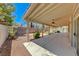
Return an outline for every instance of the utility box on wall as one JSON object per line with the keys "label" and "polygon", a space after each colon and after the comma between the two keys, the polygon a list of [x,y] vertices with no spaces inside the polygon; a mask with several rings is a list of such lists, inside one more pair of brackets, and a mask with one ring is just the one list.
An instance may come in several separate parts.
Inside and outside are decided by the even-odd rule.
{"label": "utility box on wall", "polygon": [[0,23],[0,48],[2,45],[8,37],[8,29],[5,25],[1,25]]}

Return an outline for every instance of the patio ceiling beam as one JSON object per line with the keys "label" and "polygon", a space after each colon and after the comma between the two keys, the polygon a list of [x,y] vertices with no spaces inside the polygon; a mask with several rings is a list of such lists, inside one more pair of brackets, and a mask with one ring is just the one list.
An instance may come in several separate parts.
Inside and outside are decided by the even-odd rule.
{"label": "patio ceiling beam", "polygon": [[[69,8],[71,7],[68,7],[69,10],[70,11],[66,10],[68,5],[67,6],[65,5],[66,6],[66,9],[64,9],[61,4],[61,5],[59,8],[55,9],[55,10],[52,10],[52,12],[47,13],[36,18],[37,20],[40,20],[42,18],[42,19],[49,18],[52,19],[52,18],[58,18],[58,17],[62,17],[63,15],[67,15],[71,13],[72,10],[72,7],[71,10]],[[61,9],[62,7],[63,9]],[[64,6],[64,5],[63,6]],[[71,6],[71,5],[70,5]],[[61,8],[60,7],[61,7]],[[61,9],[61,10],[60,9]],[[64,10],[63,10],[64,9]],[[65,10],[65,11],[64,11]],[[56,11],[57,11],[57,12]],[[32,19],[33,19],[33,18]]]}
{"label": "patio ceiling beam", "polygon": [[57,4],[44,4],[47,6],[44,7],[39,11],[35,14],[35,17],[34,15],[29,19],[34,19],[40,16],[44,13],[46,12],[56,5]]}
{"label": "patio ceiling beam", "polygon": [[40,20],[33,21],[35,20],[31,21],[32,22],[36,22],[42,24],[49,26],[53,26],[52,25],[42,22],[38,21]]}
{"label": "patio ceiling beam", "polygon": [[73,9],[75,10],[73,10],[74,12],[72,15],[74,18],[76,13],[77,14],[79,6],[79,4],[76,4]]}
{"label": "patio ceiling beam", "polygon": [[[61,4],[53,4],[48,6],[50,6],[50,8],[49,7],[46,10],[45,9],[47,7],[43,8],[41,10],[40,12],[41,14],[39,14],[39,12],[36,15],[33,15],[33,17],[32,18],[29,17],[29,20],[31,20],[31,19],[39,19],[47,14],[53,10],[53,11],[56,9],[59,8],[59,7]],[[44,11],[45,10],[45,11]]]}
{"label": "patio ceiling beam", "polygon": [[37,7],[39,8],[36,8],[34,12],[31,14],[30,14],[29,18],[31,18],[38,13],[44,8],[48,5],[47,3],[47,5],[43,4],[42,4]]}
{"label": "patio ceiling beam", "polygon": [[[36,22],[41,24],[43,24],[48,26],[52,26],[53,27],[53,25],[50,23],[41,22],[39,20],[36,20],[36,21],[31,21],[31,22]],[[58,26],[68,26],[68,24],[66,24],[66,23],[70,23],[65,21],[65,22],[62,23],[60,22],[59,24],[57,21],[55,25],[58,27]],[[64,20],[63,20],[64,21]],[[66,22],[66,23],[65,23]]]}
{"label": "patio ceiling beam", "polygon": [[[39,4],[34,3],[36,4],[31,4],[31,5],[27,12],[24,16],[24,18],[28,19],[26,18],[30,16],[27,15],[31,14],[31,12],[34,8],[35,10],[34,9],[34,13],[36,9],[35,7]],[[51,7],[55,4],[43,4],[46,6],[40,10],[44,9],[43,12],[46,12],[44,11],[51,8],[48,7],[52,6]],[[38,6],[41,7],[43,5],[39,6],[41,5]],[[48,6],[47,7],[47,5],[48,5]],[[39,9],[38,8],[38,10],[39,10]],[[42,12],[42,11],[41,10],[41,12]],[[39,11],[39,13],[40,13],[40,12]]]}
{"label": "patio ceiling beam", "polygon": [[[36,15],[33,15],[34,18],[32,18],[33,19],[37,16],[37,17],[40,15],[47,13],[47,12],[50,12],[50,10],[57,8],[57,6],[60,6],[58,4],[50,4],[48,6],[41,9],[41,11],[37,13]],[[23,17],[26,18],[27,20],[31,20],[31,18],[29,17],[32,14],[32,11],[34,12],[34,11],[36,11],[36,8],[32,8],[33,7],[33,5],[32,6],[31,5],[29,9],[30,11],[27,11],[27,15],[25,15],[26,17]],[[28,16],[28,12],[30,12]],[[34,7],[37,7],[34,5]],[[51,9],[51,8],[53,8]],[[30,9],[32,9],[30,10]],[[37,5],[37,4],[36,4]],[[46,5],[46,4],[45,5]],[[39,6],[40,6],[40,5]],[[34,9],[34,10],[33,10]],[[32,11],[31,11],[32,10]],[[42,13],[41,12],[42,12]],[[39,13],[40,13],[40,14]],[[39,15],[38,14],[39,14]]]}
{"label": "patio ceiling beam", "polygon": [[[67,25],[68,24],[67,21],[68,23],[69,18],[67,18],[67,19],[66,23],[62,22],[64,23],[61,22],[63,20],[63,22],[65,18],[66,20],[66,17],[70,17],[72,15],[74,11],[75,6],[73,6],[77,4],[63,4],[59,3],[61,4],[31,4],[30,8],[28,9],[27,14],[24,15],[24,19],[27,21],[31,21],[36,22],[43,24],[45,24],[51,26],[52,26],[52,22],[51,24],[52,20],[51,19],[55,18],[56,23],[57,22],[59,22],[61,23],[58,23],[58,25],[63,26],[63,25]],[[32,11],[29,11],[30,10]],[[62,19],[62,20],[61,20],[61,19]]]}
{"label": "patio ceiling beam", "polygon": [[31,4],[29,10],[28,8],[27,13],[25,13],[23,18],[26,19],[27,19],[32,12],[37,8],[39,4],[35,3],[37,4]]}
{"label": "patio ceiling beam", "polygon": [[[59,25],[59,26],[67,26],[69,22],[69,19],[70,17],[69,17],[70,15],[66,15],[55,20],[56,24],[55,25]],[[40,21],[40,20],[32,20],[32,21],[31,20],[28,20],[29,22],[37,22],[41,24],[44,24],[49,26],[53,26],[52,23],[51,23],[52,21],[49,22],[46,22],[46,21]],[[61,21],[65,21],[65,22],[61,22]],[[66,20],[66,21],[65,20]]]}
{"label": "patio ceiling beam", "polygon": [[[67,21],[65,23],[69,23],[69,21],[70,15],[65,15],[65,16],[57,18],[56,20],[55,18],[55,22],[57,22],[58,24],[62,24],[64,25],[63,26],[65,25],[63,24],[65,22],[61,23],[63,22],[60,22],[60,21],[65,21],[63,20],[66,19]],[[51,23],[52,25],[52,19],[49,23],[49,21],[46,21],[44,20],[43,22],[42,20],[43,24],[44,22],[45,21],[45,24],[46,23],[51,25],[52,27]],[[35,21],[36,21],[36,20],[35,19]],[[40,22],[40,21],[39,20],[39,22]],[[60,23],[59,23],[58,22],[59,22]]]}
{"label": "patio ceiling beam", "polygon": [[[51,7],[51,8],[46,10],[44,13],[40,13],[42,14],[37,17],[33,17],[32,19],[39,19],[43,17],[53,11],[62,6],[60,5],[62,4],[57,4]],[[41,12],[41,11],[40,10],[40,12]]]}
{"label": "patio ceiling beam", "polygon": [[[55,21],[60,21],[60,20],[65,18],[66,19],[66,18],[70,18],[71,14],[67,15],[64,15],[60,17],[56,18],[55,17]],[[67,19],[68,22],[69,19]]]}

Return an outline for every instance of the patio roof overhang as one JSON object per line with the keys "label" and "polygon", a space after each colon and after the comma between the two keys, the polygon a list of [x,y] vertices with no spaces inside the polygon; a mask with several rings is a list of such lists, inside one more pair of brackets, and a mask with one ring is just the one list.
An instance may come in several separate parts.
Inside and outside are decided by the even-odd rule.
{"label": "patio roof overhang", "polygon": [[50,4],[52,3],[48,4],[50,3],[46,4],[44,3],[38,4],[40,3],[34,4],[35,3],[31,4],[31,5],[27,11],[24,16],[24,19],[27,21],[37,22],[43,24],[52,26],[52,22],[54,18],[54,22],[57,23],[54,25],[59,26],[67,26],[70,22],[69,18],[70,20],[70,18],[73,14],[76,8],[77,4],[71,3],[65,3],[67,4],[63,3],[54,3]]}

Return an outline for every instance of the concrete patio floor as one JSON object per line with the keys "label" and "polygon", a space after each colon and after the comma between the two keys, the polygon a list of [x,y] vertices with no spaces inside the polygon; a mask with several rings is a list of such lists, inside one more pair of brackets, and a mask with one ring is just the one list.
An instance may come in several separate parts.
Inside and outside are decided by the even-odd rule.
{"label": "concrete patio floor", "polygon": [[[47,50],[50,51],[53,55],[56,55],[56,56],[77,56],[76,51],[73,47],[71,47],[69,39],[68,39],[68,33],[55,33],[55,34],[48,35],[43,37],[32,41],[32,42],[30,42],[27,44],[27,41],[25,45],[26,49],[28,49],[28,50],[32,55],[35,55],[35,56],[38,55],[38,56],[41,56],[42,54],[46,54],[46,53],[42,53],[42,52]],[[40,50],[40,53],[39,53]],[[38,44],[36,45],[36,44]],[[47,49],[45,50],[45,49]],[[36,51],[34,52],[34,51]],[[34,44],[35,43],[35,44]],[[39,49],[38,49],[39,48]],[[43,48],[43,49],[42,48]],[[37,53],[38,53],[38,54]],[[42,53],[42,54],[41,53]],[[40,54],[41,54],[41,55]],[[47,55],[48,55],[48,54]]]}
{"label": "concrete patio floor", "polygon": [[38,45],[33,42],[26,42],[24,43],[23,43],[25,47],[30,53],[32,56],[56,56],[56,55],[47,50],[42,47]]}

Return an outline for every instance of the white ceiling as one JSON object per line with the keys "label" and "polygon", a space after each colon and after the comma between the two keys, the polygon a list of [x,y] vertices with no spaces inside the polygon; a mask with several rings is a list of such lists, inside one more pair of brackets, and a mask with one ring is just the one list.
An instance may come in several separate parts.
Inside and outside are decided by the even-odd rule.
{"label": "white ceiling", "polygon": [[65,4],[64,3],[62,4],[63,3],[59,4],[46,4],[42,3],[44,4],[31,4],[31,5],[27,12],[25,13],[24,18],[26,21],[32,21],[37,22],[48,25],[52,25],[52,19],[54,19],[57,26],[62,26],[70,24],[69,23],[70,15],[71,17],[74,12],[75,8],[77,4],[70,4],[72,3],[68,4],[69,3]]}

